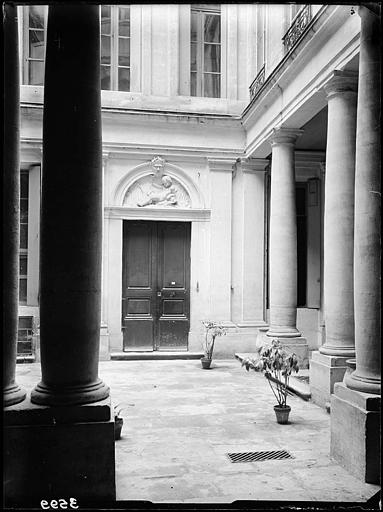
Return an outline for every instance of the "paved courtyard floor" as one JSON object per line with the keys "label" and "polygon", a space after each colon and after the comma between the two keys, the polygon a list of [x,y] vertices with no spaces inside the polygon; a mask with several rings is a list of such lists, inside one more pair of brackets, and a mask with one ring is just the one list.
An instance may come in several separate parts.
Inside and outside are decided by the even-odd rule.
{"label": "paved courtyard floor", "polygon": [[[288,402],[291,406],[290,423],[286,425],[277,425],[273,408],[275,400],[265,378],[260,374],[246,372],[237,360],[213,360],[212,370],[202,370],[199,360],[145,361],[117,361],[100,363],[100,377],[110,386],[113,403],[123,407],[124,425],[121,440],[116,442],[116,480],[118,500],[147,500],[157,503],[230,503],[236,500],[271,500],[290,504],[302,501],[365,502],[375,495],[380,487],[360,482],[330,458],[330,415],[324,410],[295,396],[289,397]],[[285,449],[292,455],[291,459],[244,463],[232,463],[226,453]],[[40,364],[17,365],[17,381],[30,391],[40,377]]]}

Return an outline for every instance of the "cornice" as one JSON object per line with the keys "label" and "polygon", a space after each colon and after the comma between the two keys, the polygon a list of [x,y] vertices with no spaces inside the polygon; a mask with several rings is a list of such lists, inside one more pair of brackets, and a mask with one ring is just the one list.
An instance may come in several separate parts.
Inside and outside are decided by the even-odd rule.
{"label": "cornice", "polygon": [[211,214],[211,209],[197,209],[165,208],[148,208],[150,207],[141,208],[114,206],[106,206],[104,209],[104,217],[109,219],[132,220],[136,219],[145,220],[162,220],[185,221],[206,221],[210,220]]}
{"label": "cornice", "polygon": [[237,159],[227,158],[210,158],[208,157],[207,159],[209,167],[210,172],[233,172],[235,164]]}

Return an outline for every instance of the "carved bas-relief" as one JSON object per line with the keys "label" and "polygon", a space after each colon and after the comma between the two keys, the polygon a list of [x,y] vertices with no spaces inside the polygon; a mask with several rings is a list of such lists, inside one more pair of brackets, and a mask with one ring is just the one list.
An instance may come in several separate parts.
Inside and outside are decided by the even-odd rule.
{"label": "carved bas-relief", "polygon": [[150,163],[155,173],[140,178],[130,186],[125,196],[124,206],[135,207],[167,207],[190,208],[191,204],[190,197],[186,190],[176,179],[164,174],[163,173],[164,165],[165,161],[159,157],[155,157]]}

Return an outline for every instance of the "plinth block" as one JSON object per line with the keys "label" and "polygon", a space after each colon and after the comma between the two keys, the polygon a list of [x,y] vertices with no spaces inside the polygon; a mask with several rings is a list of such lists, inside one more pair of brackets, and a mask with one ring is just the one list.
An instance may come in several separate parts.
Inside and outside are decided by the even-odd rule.
{"label": "plinth block", "polygon": [[[5,503],[7,507],[17,506],[40,507],[41,500],[66,499],[75,498],[80,509],[82,501],[96,503],[110,502],[115,500],[115,456],[114,423],[110,413],[110,399],[104,403],[85,406],[77,406],[49,408],[32,404],[28,400],[22,408],[20,403],[4,410],[4,487]],[[105,419],[94,421],[96,417]]]}
{"label": "plinth block", "polygon": [[322,407],[325,407],[330,401],[331,394],[333,393],[335,383],[341,382],[348,367],[346,363],[348,357],[341,357],[329,356],[322,354],[318,351],[312,352],[312,357],[310,363],[310,382],[311,398],[313,402]]}
{"label": "plinth block", "polygon": [[334,388],[334,393],[331,397],[331,434],[330,453],[333,458],[349,472],[364,482],[375,484],[380,484],[380,396],[355,391],[346,387],[344,383],[335,383]]}

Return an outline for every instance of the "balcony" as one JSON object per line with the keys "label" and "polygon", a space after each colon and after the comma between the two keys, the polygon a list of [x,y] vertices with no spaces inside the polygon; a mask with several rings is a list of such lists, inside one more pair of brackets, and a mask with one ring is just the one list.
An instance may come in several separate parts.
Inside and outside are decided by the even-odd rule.
{"label": "balcony", "polygon": [[286,54],[297,44],[301,37],[304,33],[312,18],[311,5],[305,5],[297,14],[294,19],[290,27],[282,39],[285,48]]}
{"label": "balcony", "polygon": [[249,88],[250,94],[250,100],[253,100],[257,95],[265,81],[265,65],[262,66],[262,67],[255,78],[251,84]]}

